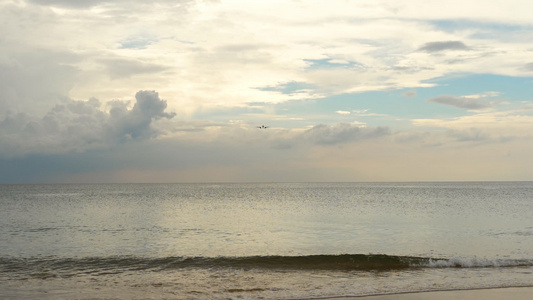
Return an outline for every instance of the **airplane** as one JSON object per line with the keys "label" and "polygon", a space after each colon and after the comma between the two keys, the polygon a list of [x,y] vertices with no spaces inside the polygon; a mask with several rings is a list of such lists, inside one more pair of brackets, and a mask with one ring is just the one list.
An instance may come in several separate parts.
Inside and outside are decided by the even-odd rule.
{"label": "airplane", "polygon": [[260,125],[262,126],[257,126],[257,128],[262,129],[267,129],[268,127],[269,126]]}

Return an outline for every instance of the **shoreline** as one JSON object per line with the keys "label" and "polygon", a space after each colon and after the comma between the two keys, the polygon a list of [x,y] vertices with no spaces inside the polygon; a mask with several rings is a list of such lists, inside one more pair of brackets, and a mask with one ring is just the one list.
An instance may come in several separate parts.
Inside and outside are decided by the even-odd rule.
{"label": "shoreline", "polygon": [[314,299],[312,300],[448,300],[452,299],[471,300],[476,300],[480,299],[489,300],[529,300],[533,295],[533,287],[530,286],[526,287],[514,287],[492,288],[471,289],[459,290],[425,291],[415,292],[409,292],[393,294],[383,294],[359,296],[352,296],[330,297]]}

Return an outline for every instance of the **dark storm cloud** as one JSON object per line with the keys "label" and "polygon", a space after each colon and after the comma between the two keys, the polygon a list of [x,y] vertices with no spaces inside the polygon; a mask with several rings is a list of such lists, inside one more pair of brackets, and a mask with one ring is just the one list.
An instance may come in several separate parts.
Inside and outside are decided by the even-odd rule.
{"label": "dark storm cloud", "polygon": [[491,101],[483,101],[479,99],[473,98],[461,97],[449,95],[440,96],[428,99],[425,101],[436,103],[462,108],[475,110],[478,109],[483,109],[491,107],[495,104]]}
{"label": "dark storm cloud", "polygon": [[451,50],[469,50],[471,49],[462,42],[458,41],[441,41],[437,42],[430,42],[425,44],[417,50],[420,51],[425,52],[432,53]]}
{"label": "dark storm cloud", "polygon": [[390,129],[387,127],[376,127],[372,128],[364,127],[359,127],[355,125],[344,123],[333,125],[329,125],[319,124],[304,132],[302,136],[304,140],[309,141],[315,144],[324,145],[331,145],[354,142],[360,140],[373,138],[390,135]]}

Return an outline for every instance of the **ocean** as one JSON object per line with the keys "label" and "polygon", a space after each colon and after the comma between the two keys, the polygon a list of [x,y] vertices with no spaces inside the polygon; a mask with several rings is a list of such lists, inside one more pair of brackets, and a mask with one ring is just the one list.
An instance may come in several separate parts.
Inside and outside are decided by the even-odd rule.
{"label": "ocean", "polygon": [[421,183],[241,183],[201,184],[128,184],[0,185],[0,299],[305,299],[445,290],[533,286],[533,182],[425,182]]}

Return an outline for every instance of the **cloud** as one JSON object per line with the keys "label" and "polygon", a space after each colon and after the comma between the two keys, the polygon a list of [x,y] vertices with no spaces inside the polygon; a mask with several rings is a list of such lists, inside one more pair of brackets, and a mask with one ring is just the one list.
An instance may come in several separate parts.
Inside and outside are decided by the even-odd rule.
{"label": "cloud", "polygon": [[160,99],[158,93],[154,91],[139,91],[135,96],[135,105],[129,110],[127,102],[119,101],[110,102],[111,109],[107,112],[100,110],[100,101],[94,98],[84,101],[66,101],[55,106],[41,118],[24,113],[7,113],[5,117],[0,120],[0,138],[3,142],[0,146],[0,155],[5,157],[18,156],[34,153],[55,153],[82,152],[90,149],[97,149],[132,140],[150,139],[158,136],[159,132],[151,126],[152,122],[164,118],[168,119],[173,118],[176,114],[164,112],[167,105],[166,101]]}
{"label": "cloud", "polygon": [[391,133],[389,127],[377,127],[373,128],[369,127],[358,127],[360,126],[344,123],[333,125],[325,125],[323,124],[317,125],[305,131],[301,137],[306,141],[319,145],[331,145],[347,143],[367,139],[375,138],[385,136]]}
{"label": "cloud", "polygon": [[79,9],[88,8],[102,3],[109,2],[109,0],[89,0],[79,1],[59,0],[28,0],[28,2],[44,6],[52,6],[70,8]]}
{"label": "cloud", "polygon": [[468,129],[460,130],[450,130],[448,133],[449,136],[455,139],[460,142],[480,142],[487,141],[491,139],[490,132],[485,131],[478,128],[466,128]]}
{"label": "cloud", "polygon": [[484,92],[486,93],[468,95],[464,96],[465,98],[474,99],[479,99],[486,98],[497,97],[501,95],[501,93],[499,92],[494,91],[490,91],[488,92]]}
{"label": "cloud", "polygon": [[417,95],[417,91],[415,90],[409,90],[403,93],[402,94],[403,97],[409,97],[407,98],[415,97]]}
{"label": "cloud", "polygon": [[305,93],[317,87],[313,85],[304,82],[300,82],[292,81],[291,82],[281,83],[277,85],[273,86],[269,86],[258,88],[259,90],[264,91],[271,91],[280,92],[280,93],[289,95],[297,93]]}
{"label": "cloud", "polygon": [[419,51],[431,53],[439,52],[444,51],[453,51],[460,50],[464,51],[469,50],[471,49],[462,42],[458,41],[441,41],[439,42],[430,42],[425,44],[417,50]]}
{"label": "cloud", "polygon": [[13,49],[8,49],[4,48],[0,50],[0,112],[10,111],[37,114],[45,112],[51,108],[55,103],[64,97],[72,87],[78,78],[79,73],[77,69],[71,65],[74,62],[79,61],[79,57],[71,53],[60,51],[51,51],[44,49],[26,49],[17,51]]}
{"label": "cloud", "polygon": [[[48,6],[65,8],[72,9],[84,9],[89,8],[100,5],[107,5],[112,4],[123,3],[138,2],[142,3],[145,1],[138,1],[140,0],[135,1],[113,0],[85,0],[81,1],[63,0],[28,0],[28,2],[43,6]],[[167,2],[178,3],[187,3],[195,1],[193,0],[180,0],[176,1],[164,0],[153,1],[151,2],[163,3]]]}
{"label": "cloud", "polygon": [[158,93],[154,91],[140,91],[135,94],[136,102],[132,109],[128,110],[123,106],[116,106],[111,109],[110,114],[111,118],[110,123],[112,125],[116,137],[121,140],[144,138],[148,138],[156,136],[158,132],[154,132],[150,126],[152,120],[157,120],[163,118],[172,119],[175,115],[175,113],[165,113],[164,110],[166,109],[167,105],[166,101],[160,99]]}
{"label": "cloud", "polygon": [[519,110],[499,111],[492,111],[480,112],[463,116],[443,119],[412,119],[413,125],[421,127],[438,128],[444,129],[448,132],[447,136],[461,142],[470,141],[487,141],[499,143],[504,143],[513,140],[531,140],[532,137],[530,129],[533,124],[533,116],[530,115],[530,111],[517,109]]}
{"label": "cloud", "polygon": [[[327,152],[334,161],[344,152],[339,148],[360,150],[364,147],[376,146],[367,152],[391,151],[386,142],[394,138],[374,138],[390,134],[388,127],[364,127],[359,124],[331,124],[340,118],[360,119],[370,124],[397,126],[406,132],[406,140],[415,140],[408,118],[421,118],[413,121],[413,127],[426,126],[435,131],[459,130],[444,139],[430,138],[425,144],[446,145],[449,140],[479,140],[485,136],[476,132],[461,132],[465,127],[494,128],[502,136],[525,134],[531,126],[530,112],[511,117],[488,116],[503,106],[487,96],[460,94],[461,89],[480,90],[488,85],[506,94],[508,108],[529,97],[527,76],[533,71],[532,50],[531,1],[519,0],[511,7],[500,1],[484,2],[484,9],[456,0],[440,3],[416,0],[398,6],[398,1],[357,1],[331,0],[326,7],[318,1],[269,1],[141,0],[23,0],[1,2],[0,11],[0,157],[32,155],[72,155],[66,166],[84,158],[92,165],[96,159],[90,152],[122,158],[128,152],[144,147],[144,153],[117,165],[135,168],[146,157],[148,167],[157,157],[165,168],[178,149],[182,160],[199,165],[221,165],[233,158],[239,164],[247,154],[251,165],[273,153],[299,153],[287,159],[300,162],[310,153]],[[404,96],[417,98],[464,109],[452,111],[443,106],[401,100],[399,93]],[[135,95],[140,88],[164,91],[166,103],[154,91]],[[251,130],[253,121],[270,126],[268,130]],[[500,77],[473,76],[481,80],[466,81],[472,74],[494,74]],[[466,75],[463,82],[447,80],[457,74]],[[177,122],[170,113],[173,109],[185,117]],[[165,155],[158,151],[164,142],[169,142]],[[181,156],[188,143],[194,144],[186,156]],[[348,160],[360,152],[345,151]],[[218,157],[222,143],[226,148],[224,156]],[[444,114],[451,119],[434,119]],[[50,165],[58,165],[59,157]],[[229,120],[242,121],[240,125]]]}
{"label": "cloud", "polygon": [[[0,18],[5,21],[0,31],[7,40],[1,44],[13,45],[13,39],[20,43],[13,53],[23,49],[60,49],[80,56],[81,62],[66,64],[59,58],[46,60],[58,66],[72,66],[80,75],[65,95],[76,99],[125,97],[144,87],[167,91],[168,104],[189,111],[216,105],[241,106],[250,101],[277,103],[284,101],[307,99],[325,95],[428,86],[427,80],[452,73],[476,73],[489,69],[496,74],[510,74],[519,72],[516,62],[527,61],[528,43],[505,44],[497,41],[490,48],[502,50],[491,56],[483,56],[483,47],[474,49],[466,56],[452,57],[460,63],[453,65],[434,54],[429,57],[419,52],[437,53],[441,51],[470,49],[470,43],[480,45],[486,43],[472,36],[480,29],[473,22],[456,31],[446,31],[432,23],[443,18],[484,20],[488,27],[482,28],[490,34],[497,25],[491,21],[524,20],[525,10],[514,11],[511,18],[496,4],[491,4],[492,10],[474,14],[472,6],[460,12],[440,8],[437,16],[433,6],[418,1],[400,6],[390,3],[399,13],[394,14],[380,3],[361,3],[350,1],[332,1],[326,9],[316,1],[302,6],[297,0],[282,4],[278,1],[254,1],[253,5],[230,1],[216,1],[170,0],[145,1],[103,0],[72,1],[64,0],[10,1],[2,8]],[[110,88],[102,71],[108,73],[116,81]],[[506,66],[512,64],[515,70],[509,71]],[[197,4],[197,9],[186,9]]]}
{"label": "cloud", "polygon": [[337,114],[344,115],[349,115],[352,113],[349,111],[345,111],[340,110],[336,111]]}
{"label": "cloud", "polygon": [[523,68],[527,71],[533,71],[533,63],[529,63],[525,65],[524,66]]}
{"label": "cloud", "polygon": [[491,101],[484,101],[477,98],[465,96],[460,97],[451,95],[443,95],[428,99],[425,101],[436,103],[462,108],[474,110],[485,109],[494,106],[495,102]]}
{"label": "cloud", "polygon": [[350,61],[338,60],[328,58],[324,59],[303,59],[308,65],[306,68],[307,71],[325,69],[364,69],[365,66],[357,62]]}
{"label": "cloud", "polygon": [[100,61],[105,67],[110,75],[111,79],[126,78],[136,75],[141,74],[145,74],[161,72],[166,70],[170,68],[158,64],[148,63],[129,59],[118,58],[114,59],[101,59]]}

